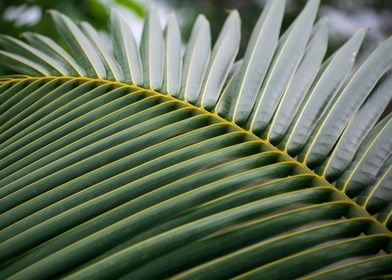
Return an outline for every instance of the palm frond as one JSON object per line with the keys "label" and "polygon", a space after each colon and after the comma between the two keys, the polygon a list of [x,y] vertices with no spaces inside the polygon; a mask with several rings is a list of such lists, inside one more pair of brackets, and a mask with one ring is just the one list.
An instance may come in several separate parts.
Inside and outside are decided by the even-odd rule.
{"label": "palm frond", "polygon": [[0,278],[23,279],[46,278],[114,278],[140,279],[175,277],[179,278],[338,279],[345,277],[355,279],[387,277],[392,274],[391,256],[392,200],[391,192],[392,114],[379,120],[391,98],[392,38],[386,40],[360,66],[354,63],[365,35],[365,29],[359,31],[331,56],[324,59],[328,41],[328,21],[322,18],[315,24],[319,0],[311,0],[290,27],[281,36],[280,32],[285,0],[274,0],[268,2],[255,27],[243,59],[236,60],[240,41],[240,17],[237,11],[230,12],[216,42],[212,42],[208,20],[200,14],[184,47],[175,14],[171,15],[163,31],[156,10],[152,5],[145,21],[141,42],[138,47],[130,26],[118,11],[113,11],[111,21],[111,46],[106,45],[96,30],[87,22],[77,23],[56,11],[50,13],[68,49],[41,35],[30,33],[24,34],[25,42],[5,36],[0,37],[2,63],[15,70],[17,75],[0,77]]}

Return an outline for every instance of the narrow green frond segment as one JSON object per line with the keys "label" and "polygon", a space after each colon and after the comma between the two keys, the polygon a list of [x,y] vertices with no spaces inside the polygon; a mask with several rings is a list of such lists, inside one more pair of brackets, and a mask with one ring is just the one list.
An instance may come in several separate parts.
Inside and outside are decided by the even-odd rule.
{"label": "narrow green frond segment", "polygon": [[111,80],[120,81],[124,80],[121,68],[108,48],[107,44],[103,41],[98,33],[90,24],[86,22],[81,22],[81,29],[90,40],[94,46],[98,51],[103,62],[107,73],[107,79]]}
{"label": "narrow green frond segment", "polygon": [[379,180],[372,186],[367,188],[364,192],[359,195],[358,200],[358,204],[365,208],[368,212],[372,214],[380,212],[383,208],[387,207],[392,200],[392,158],[390,158],[380,176]]}
{"label": "narrow green frond segment", "polygon": [[337,182],[337,187],[341,189],[349,195],[354,196],[363,190],[368,186],[374,183],[378,176],[380,171],[391,156],[392,154],[392,138],[390,137],[392,134],[392,113],[391,113],[379,123],[367,137],[361,146],[354,160],[348,169]]}
{"label": "narrow green frond segment", "polygon": [[234,98],[234,91],[230,90],[238,78],[243,62],[243,60],[238,60],[240,61],[235,62],[232,67],[229,73],[227,81],[223,91],[220,96],[216,105],[212,112],[215,112],[219,114],[219,115],[226,116],[229,114],[230,108],[230,103],[227,101],[233,98]]}
{"label": "narrow green frond segment", "polygon": [[314,21],[317,13],[319,2],[318,0],[310,0],[301,13],[293,23],[282,45],[276,50],[269,70],[256,100],[254,109],[249,118],[248,123],[249,129],[255,133],[259,133],[265,130],[271,120],[272,116],[281,97],[284,93],[288,84],[292,78],[305,51],[306,46],[310,37]]}
{"label": "narrow green frond segment", "polygon": [[66,16],[56,11],[50,11],[52,17],[61,36],[67,45],[73,53],[82,66],[90,77],[105,78],[106,76],[106,72],[103,64],[98,53],[90,41],[79,28],[75,23]]}
{"label": "narrow green frond segment", "polygon": [[231,11],[221,31],[217,41],[214,46],[204,82],[198,103],[205,109],[210,110],[214,108],[221,92],[230,70],[233,64],[239,49],[241,33],[240,17],[237,11]]}
{"label": "narrow green frond segment", "polygon": [[39,34],[27,32],[28,33],[23,33],[23,36],[29,44],[37,49],[41,50],[48,55],[52,57],[52,59],[60,62],[66,67],[68,71],[71,75],[80,76],[86,76],[85,70],[82,68],[70,54],[55,42],[51,39],[45,36]]}
{"label": "narrow green frond segment", "polygon": [[353,65],[364,36],[364,31],[358,32],[337,51],[330,60],[327,60],[321,70],[320,76],[315,80],[312,86],[295,117],[285,137],[280,145],[289,153],[294,155],[299,153],[303,148],[316,124],[326,107],[337,94],[349,75]]}
{"label": "narrow green frond segment", "polygon": [[38,64],[45,65],[46,68],[49,69],[51,75],[67,75],[69,74],[65,67],[58,61],[53,59],[46,54],[40,50],[36,49],[21,41],[5,35],[0,35],[0,45],[7,51],[33,61]]}
{"label": "narrow green frond segment", "polygon": [[[335,219],[347,210],[347,205],[341,204],[331,204],[329,205],[316,205],[293,211],[284,211],[280,214],[272,215],[266,218],[262,218],[234,227],[226,232],[218,233],[185,246],[155,260],[125,275],[125,277],[140,277],[145,274],[148,277],[164,278],[178,271],[178,263],[183,270],[190,269],[199,265],[208,260],[212,260],[222,254],[227,254],[233,252],[241,248],[272,237],[283,232],[279,225],[283,222],[286,226],[286,230],[292,229],[293,230],[299,226],[311,223],[320,219]],[[263,192],[261,187],[257,189],[255,187],[251,195],[249,190],[247,198],[244,193],[237,194],[239,199],[219,203],[222,205],[234,205],[238,204],[244,199],[248,198],[252,195],[259,195]],[[192,258],[183,258],[183,255],[192,255]],[[277,182],[270,187],[280,187]],[[268,185],[263,186],[268,188]]]}
{"label": "narrow green frond segment", "polygon": [[[228,92],[225,99],[222,100],[223,106],[230,108],[228,113],[224,115],[224,117],[237,123],[242,124],[247,120],[252,109],[258,92],[266,74],[274,52],[278,40],[285,2],[284,0],[279,0],[268,2],[253,31],[246,51],[240,71],[238,75],[227,90]],[[218,113],[223,114],[219,110]]]}
{"label": "narrow green frond segment", "polygon": [[198,100],[202,85],[210,58],[211,52],[211,41],[210,26],[208,20],[203,15],[199,15],[195,23],[191,33],[191,36],[185,50],[184,59],[183,73],[182,77],[180,98],[188,102],[195,104]]}
{"label": "narrow green frond segment", "polygon": [[141,59],[143,66],[143,74],[144,80],[143,85],[144,87],[156,90],[160,90],[162,86],[163,81],[164,65],[164,40],[158,14],[155,5],[151,5],[148,13],[145,18],[142,36],[141,40],[140,51]]}
{"label": "narrow green frond segment", "polygon": [[143,76],[141,59],[135,39],[130,26],[129,25],[118,11],[113,10],[111,16],[111,32],[113,43],[113,47],[116,58],[123,72],[124,76],[124,82],[130,84],[139,85],[143,85]]}
{"label": "narrow green frond segment", "polygon": [[19,73],[21,73],[33,76],[48,76],[50,75],[50,71],[41,65],[29,59],[22,56],[1,50],[0,51],[0,62],[1,64],[18,72]]}
{"label": "narrow green frond segment", "polygon": [[[326,264],[333,264],[346,258],[365,257],[369,252],[376,253],[389,242],[389,235],[372,235],[374,236],[359,237],[346,240],[348,241],[337,242],[330,245],[326,245],[319,248],[309,250],[287,258],[277,261],[276,265],[273,264],[262,267],[241,276],[235,279],[256,279],[262,276],[267,277],[272,279],[278,275],[287,279],[300,277],[300,276],[319,269]],[[339,227],[334,227],[328,235],[333,234],[331,235],[337,234],[335,230],[339,230]],[[349,230],[348,236],[341,236],[344,237],[349,237],[354,233]],[[303,266],[298,269],[298,262],[302,262]]]}
{"label": "narrow green frond segment", "polygon": [[165,31],[165,62],[166,60],[165,66],[164,85],[162,91],[167,93],[172,96],[178,97],[180,92],[182,76],[183,59],[181,35],[177,20],[174,13],[169,16],[167,25]]}
{"label": "narrow green frond segment", "polygon": [[382,223],[382,224],[390,230],[392,230],[392,204],[390,201],[389,204],[379,213],[378,218]]}
{"label": "narrow green frond segment", "polygon": [[[352,116],[366,99],[375,85],[379,80],[388,70],[392,69],[392,38],[389,38],[376,49],[361,66],[356,72],[339,95],[332,102],[327,110],[325,115],[319,122],[315,129],[309,142],[300,157],[308,166],[313,166],[317,164],[327,156],[333,147],[336,141],[343,131]],[[364,30],[358,32],[360,37],[364,37]]]}
{"label": "narrow green frond segment", "polygon": [[373,279],[377,278],[382,279],[388,279],[381,276],[387,275],[392,273],[392,257],[391,253],[386,255],[382,255],[376,258],[366,259],[360,260],[356,262],[340,266],[333,268],[328,271],[306,277],[302,279],[327,280],[342,279],[348,276],[353,279],[364,279],[368,278]]}
{"label": "narrow green frond segment", "polygon": [[326,18],[322,18],[314,27],[313,33],[303,57],[295,73],[287,87],[277,108],[274,116],[267,130],[267,134],[266,139],[272,143],[279,143],[279,142],[287,131],[294,117],[306,95],[318,72],[327,49],[328,37],[328,22]]}
{"label": "narrow green frond segment", "polygon": [[359,146],[374,126],[379,119],[389,103],[392,99],[392,75],[390,72],[386,78],[381,81],[371,95],[352,118],[343,133],[328,159],[318,171],[319,174],[321,174],[330,181],[336,180],[341,173],[346,169],[353,159],[357,151]]}

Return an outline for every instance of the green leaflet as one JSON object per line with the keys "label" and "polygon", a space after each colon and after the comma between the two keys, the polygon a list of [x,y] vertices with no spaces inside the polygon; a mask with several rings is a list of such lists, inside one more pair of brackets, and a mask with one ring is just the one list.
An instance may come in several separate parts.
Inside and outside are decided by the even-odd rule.
{"label": "green leaflet", "polygon": [[69,73],[66,68],[62,64],[62,63],[56,60],[51,59],[48,55],[41,51],[32,47],[25,43],[21,41],[8,36],[2,35],[0,38],[0,45],[6,50],[19,56],[24,57],[39,64],[44,64],[49,71],[53,75],[68,75]]}
{"label": "green leaflet", "polygon": [[169,17],[165,32],[165,53],[165,57],[166,65],[165,70],[163,91],[173,96],[178,96],[180,91],[182,75],[182,67],[183,63],[182,54],[182,46],[180,30],[177,21],[175,14],[171,14]]}
{"label": "green leaflet", "polygon": [[43,86],[39,86],[37,89],[32,92],[30,90],[30,98],[25,98],[25,95],[18,95],[22,100],[13,106],[3,113],[0,117],[0,122],[2,125],[0,131],[0,140],[3,144],[13,135],[9,132],[17,128],[17,125],[21,123],[19,122],[29,115],[33,113],[48,101],[48,99],[42,97],[53,90],[58,86],[58,81],[54,80],[47,83]]}
{"label": "green leaflet", "polygon": [[[235,251],[243,246],[264,240],[274,235],[282,232],[279,226],[282,222],[289,228],[293,230],[299,226],[304,225],[314,220],[322,219],[326,217],[334,219],[345,211],[345,205],[332,204],[331,205],[315,206],[305,207],[306,210],[294,211],[285,211],[281,214],[273,215],[267,218],[261,218],[252,223],[242,225],[229,231],[225,234],[213,235],[209,237],[190,244],[178,249],[143,266],[135,270],[128,273],[123,277],[140,277],[144,276],[151,277],[166,277],[177,272],[179,263],[181,269],[190,268],[199,264],[206,260],[211,260],[223,253],[227,254]],[[190,254],[194,257],[185,259],[181,256]]]}
{"label": "green leaflet", "polygon": [[[279,265],[280,259],[285,260],[284,256],[300,251],[300,248],[309,248],[320,239],[328,240],[329,238],[344,237],[351,237],[365,228],[368,221],[360,220],[349,222],[332,222],[332,225],[328,223],[322,226],[317,226],[304,230],[296,231],[286,236],[277,237],[272,240],[257,243],[241,250],[234,252],[225,257],[196,268],[179,276],[192,278],[203,277],[207,275],[212,275],[216,276],[220,274],[225,277],[229,277],[240,276],[237,278],[244,278],[259,277],[262,275],[267,275],[273,280],[274,274],[265,274],[258,271],[265,267],[265,271],[281,269],[282,266]],[[299,271],[310,269],[310,267],[304,267],[300,269],[283,270],[281,274],[287,277],[296,277],[289,274],[301,273]],[[239,260],[238,256],[242,256],[242,261],[236,265],[233,264]],[[247,274],[241,275],[245,271],[250,270]],[[290,242],[289,239],[296,240],[296,242]],[[283,246],[286,250],[278,250]],[[272,262],[276,259],[276,263]],[[256,268],[260,265],[260,269]]]}
{"label": "green leaflet", "polygon": [[90,24],[86,22],[81,22],[81,28],[85,34],[91,41],[98,50],[101,56],[106,70],[108,74],[108,79],[111,80],[113,79],[117,81],[122,81],[124,80],[122,72],[117,62],[109,50],[106,44],[102,40],[97,32]]}
{"label": "green leaflet", "polygon": [[324,18],[317,23],[314,27],[314,31],[304,55],[293,77],[287,87],[277,108],[274,116],[267,130],[268,132],[266,138],[273,143],[278,143],[283,137],[300,106],[306,95],[320,68],[322,60],[326,51],[328,39],[328,31],[327,20]]}
{"label": "green leaflet", "polygon": [[371,90],[383,74],[392,68],[392,55],[390,51],[392,47],[392,37],[381,44],[369,57],[356,72],[342,91],[336,98],[327,110],[325,116],[320,120],[313,133],[309,142],[300,156],[300,160],[302,160],[306,163],[311,166],[327,155],[335,143],[336,140],[342,132],[348,121],[352,113],[357,111],[360,106],[369,94]]}
{"label": "green leaflet", "polygon": [[379,85],[362,106],[356,115],[351,119],[349,123],[328,159],[318,172],[331,181],[336,179],[347,167],[354,157],[360,144],[378,120],[392,98],[392,93],[390,89],[392,85],[392,75],[389,75],[388,77],[381,81]]}
{"label": "green leaflet", "polygon": [[72,21],[66,16],[55,11],[51,11],[52,17],[60,34],[70,49],[76,56],[77,61],[79,61],[86,70],[87,75],[92,76],[90,77],[105,78],[106,76],[106,71],[97,51],[95,49],[93,45],[73,21]]}
{"label": "green leaflet", "polygon": [[383,44],[353,73],[351,69],[364,35],[364,29],[358,32],[330,57],[323,61],[328,39],[327,20],[323,19],[313,25],[318,5],[318,0],[310,0],[301,14],[281,36],[280,30],[285,0],[273,0],[268,3],[253,32],[244,58],[235,61],[240,37],[240,18],[237,11],[230,12],[216,42],[212,42],[208,20],[202,15],[197,19],[189,42],[183,42],[175,15],[171,15],[163,32],[154,5],[145,20],[141,43],[136,43],[131,27],[118,11],[112,11],[111,33],[107,40],[87,22],[77,23],[57,12],[52,13],[55,23],[68,47],[64,49],[47,37],[30,33],[25,34],[26,43],[7,37],[0,38],[5,50],[0,50],[3,61],[20,74],[0,78],[0,278],[14,279],[53,278],[223,278],[294,279],[383,278],[391,276],[392,205],[390,193],[391,175],[391,113],[377,124],[377,120],[390,100],[390,38]]}
{"label": "green leaflet", "polygon": [[113,47],[115,56],[123,72],[124,76],[124,82],[130,84],[141,85],[143,82],[143,76],[141,60],[134,36],[130,28],[130,27],[122,17],[123,16],[113,9],[111,17],[111,27],[114,32],[111,32],[113,43]]}
{"label": "green leaflet", "polygon": [[143,32],[141,41],[140,50],[141,59],[143,67],[144,87],[153,89],[160,90],[162,85],[163,80],[164,58],[164,46],[162,30],[160,24],[158,14],[154,5],[152,5],[149,10],[149,12],[146,16],[144,23]]}
{"label": "green leaflet", "polygon": [[80,66],[73,57],[69,55],[66,51],[55,42],[51,39],[45,36],[38,34],[28,32],[23,34],[23,36],[30,45],[45,52],[46,54],[51,56],[54,59],[63,63],[70,73],[79,76],[85,76],[86,74],[84,70]]}
{"label": "green leaflet", "polygon": [[24,57],[8,52],[0,50],[0,56],[1,60],[0,60],[2,64],[16,71],[28,74],[28,75],[37,76],[41,75],[46,76],[50,75],[50,74],[49,70],[45,68],[41,65],[30,60]]}
{"label": "green leaflet", "polygon": [[311,275],[305,279],[323,279],[327,280],[339,279],[347,276],[348,275],[354,279],[360,277],[378,277],[382,278],[382,275],[386,275],[390,272],[388,268],[392,260],[392,256],[389,254],[370,259],[360,260],[353,263],[338,266],[327,271],[319,273],[315,275]]}
{"label": "green leaflet", "polygon": [[339,49],[329,61],[327,61],[320,77],[315,81],[303,103],[288,131],[283,141],[282,145],[287,152],[291,154],[296,154],[301,151],[304,145],[307,141],[317,121],[324,110],[326,105],[330,102],[340,89],[353,65],[355,58],[363,39],[365,32],[364,30],[358,32]]}
{"label": "green leaflet", "polygon": [[183,73],[182,77],[180,98],[182,98],[191,103],[195,103],[198,99],[209,60],[211,52],[211,39],[209,22],[207,20],[202,14],[197,18],[192,31],[184,56]]}
{"label": "green leaflet", "polygon": [[382,223],[384,225],[388,228],[391,229],[392,227],[392,203],[388,202],[390,203],[379,213],[378,218]]}
{"label": "green leaflet", "polygon": [[269,1],[258,21],[252,33],[243,61],[238,77],[230,86],[227,90],[234,93],[226,94],[230,99],[221,101],[230,103],[230,110],[225,117],[230,120],[232,120],[239,124],[244,123],[248,117],[254,104],[258,92],[265,76],[276,46],[279,34],[280,26],[284,8],[285,0],[278,0],[276,1]]}
{"label": "green leaflet", "polygon": [[240,42],[240,19],[237,11],[232,11],[228,17],[223,27],[216,43],[213,49],[202,90],[200,94],[198,104],[200,104],[203,108],[210,109],[214,108],[218,99],[230,69],[234,61],[238,51]]}
{"label": "green leaflet", "polygon": [[[295,278],[301,275],[307,274],[308,272],[316,270],[326,263],[328,264],[332,264],[342,259],[343,252],[351,257],[355,257],[366,256],[367,252],[369,251],[374,253],[379,251],[382,246],[388,242],[388,235],[375,235],[373,236],[359,237],[340,242],[336,242],[335,244],[322,246],[321,248],[312,249],[278,261],[276,265],[268,265],[247,273],[237,278],[238,279],[254,279],[261,276],[271,278],[275,277],[277,275],[281,275],[288,278]],[[297,270],[297,262],[302,260],[305,265],[298,269]],[[337,227],[327,234],[335,234]],[[277,271],[284,271],[284,273],[280,273]],[[362,276],[365,273],[361,273]]]}
{"label": "green leaflet", "polygon": [[392,132],[392,114],[385,118],[379,123],[377,125],[364,141],[359,150],[354,160],[348,169],[344,172],[342,176],[337,182],[337,187],[351,196],[357,194],[364,189],[367,185],[374,183],[379,174],[378,174],[380,170],[392,154],[392,139],[390,136]]}
{"label": "green leaflet", "polygon": [[271,118],[282,95],[286,89],[286,86],[292,77],[302,57],[312,30],[313,22],[316,16],[319,0],[308,1],[306,6],[289,29],[283,44],[277,50],[261,89],[256,100],[254,109],[248,120],[249,129],[256,133],[264,130],[270,122]]}
{"label": "green leaflet", "polygon": [[389,162],[381,173],[380,178],[377,183],[372,186],[367,188],[364,192],[359,195],[358,199],[358,203],[370,213],[376,213],[386,207],[391,200],[391,194],[392,172],[392,166],[389,159]]}

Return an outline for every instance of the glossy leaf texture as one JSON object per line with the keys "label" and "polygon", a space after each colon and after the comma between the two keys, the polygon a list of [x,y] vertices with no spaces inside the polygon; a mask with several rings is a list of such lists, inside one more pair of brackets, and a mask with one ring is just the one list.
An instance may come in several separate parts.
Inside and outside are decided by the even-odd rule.
{"label": "glossy leaf texture", "polygon": [[283,35],[280,29],[285,7],[285,0],[268,1],[255,27],[243,58],[237,58],[241,33],[241,20],[238,11],[230,11],[216,42],[212,41],[208,19],[201,15],[197,18],[188,42],[183,42],[176,16],[172,14],[162,28],[156,7],[152,5],[145,19],[142,37],[139,43],[125,17],[118,11],[112,11],[109,41],[103,39],[102,34],[87,22],[77,23],[58,12],[50,13],[67,47],[39,34],[25,33],[22,40],[4,36],[0,37],[0,62],[14,70],[16,75],[0,77],[0,279],[69,278],[176,279],[252,279],[379,279],[392,276],[392,195],[392,115],[383,113],[391,99],[392,38],[386,40],[361,64],[355,62],[366,32],[360,29],[330,57],[324,58],[328,45],[328,19],[316,20],[319,1],[310,0]]}

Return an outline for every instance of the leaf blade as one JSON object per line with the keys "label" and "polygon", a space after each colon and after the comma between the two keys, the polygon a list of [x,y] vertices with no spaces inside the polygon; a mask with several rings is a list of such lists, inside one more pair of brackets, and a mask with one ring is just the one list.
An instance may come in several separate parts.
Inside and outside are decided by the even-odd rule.
{"label": "leaf blade", "polygon": [[292,78],[304,53],[308,40],[311,34],[313,23],[315,19],[319,4],[318,0],[307,1],[307,4],[290,28],[284,41],[283,46],[280,47],[275,54],[268,73],[256,100],[255,107],[248,121],[250,130],[256,133],[265,130],[271,119],[277,105],[286,88],[287,84]]}
{"label": "leaf blade", "polygon": [[338,90],[340,89],[353,65],[356,54],[362,42],[364,35],[364,30],[358,32],[341,47],[333,56],[331,60],[327,60],[321,75],[311,89],[303,103],[282,143],[281,144],[289,154],[296,154],[301,151],[312,131],[324,108],[331,98],[336,95]]}
{"label": "leaf blade", "polygon": [[52,17],[60,34],[71,50],[75,54],[77,59],[85,66],[87,74],[93,77],[104,78],[106,77],[106,72],[99,55],[89,40],[71,19],[64,15],[56,11],[50,11]]}
{"label": "leaf blade", "polygon": [[244,56],[242,65],[237,82],[232,84],[228,90],[234,93],[227,95],[235,97],[230,102],[230,110],[226,118],[240,124],[246,121],[253,106],[256,99],[256,95],[264,78],[273,55],[278,39],[285,2],[284,0],[278,0],[276,1],[269,1],[263,11],[252,33],[250,41]]}
{"label": "leaf blade", "polygon": [[207,68],[211,53],[211,43],[210,26],[208,20],[203,15],[199,15],[195,23],[191,33],[191,36],[185,51],[183,69],[181,92],[180,97],[191,103],[196,103],[198,99]]}
{"label": "leaf blade", "polygon": [[386,71],[392,68],[392,54],[390,50],[392,49],[392,36],[379,46],[367,59],[356,72],[342,91],[333,102],[328,109],[324,118],[320,122],[313,133],[309,142],[300,156],[300,160],[311,166],[324,159],[331,149],[347,124],[350,118],[351,114],[355,113],[369,94],[371,90]]}
{"label": "leaf blade", "polygon": [[100,54],[106,70],[108,73],[108,79],[113,79],[117,81],[121,81],[124,79],[123,76],[122,71],[111,53],[103,40],[99,36],[98,32],[87,22],[81,22],[81,29],[94,45]]}
{"label": "leaf blade", "polygon": [[169,16],[165,34],[166,44],[165,48],[166,54],[166,63],[164,79],[164,90],[170,95],[174,96],[178,96],[180,91],[181,85],[182,71],[183,63],[181,43],[181,35],[177,20],[174,13]]}
{"label": "leaf blade", "polygon": [[141,60],[140,55],[133,33],[130,28],[128,24],[119,12],[115,10],[112,10],[111,17],[111,24],[112,32],[111,32],[113,43],[115,55],[116,58],[119,63],[124,75],[124,83],[131,83],[135,85],[143,85],[143,76]]}
{"label": "leaf blade", "polygon": [[158,13],[155,5],[151,5],[147,14],[145,18],[140,47],[140,52],[142,64],[144,81],[144,86],[152,89],[157,90],[161,89],[163,81],[164,57],[164,47],[163,36],[159,19]]}
{"label": "leaf blade", "polygon": [[240,36],[240,18],[237,11],[231,11],[229,16],[227,18],[216,43],[212,52],[211,59],[207,71],[207,75],[205,79],[202,91],[199,98],[199,104],[208,110],[213,108],[216,104],[231,67],[239,50]]}
{"label": "leaf blade", "polygon": [[282,138],[289,128],[290,123],[292,122],[299,107],[306,95],[320,68],[322,60],[327,49],[328,35],[328,29],[327,20],[324,18],[314,26],[314,34],[309,43],[304,56],[292,81],[288,86],[287,91],[285,92],[268,129],[267,140],[273,143],[277,143]]}
{"label": "leaf blade", "polygon": [[392,85],[392,75],[388,75],[390,76],[382,81],[382,82],[360,109],[350,122],[346,128],[325,164],[317,172],[329,180],[334,180],[344,171],[351,162],[355,155],[359,146],[378,120],[392,98],[392,93],[390,89]]}

